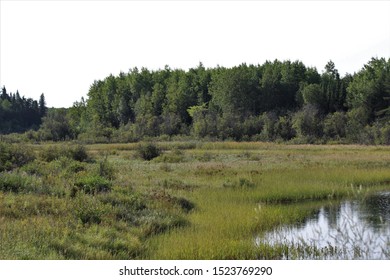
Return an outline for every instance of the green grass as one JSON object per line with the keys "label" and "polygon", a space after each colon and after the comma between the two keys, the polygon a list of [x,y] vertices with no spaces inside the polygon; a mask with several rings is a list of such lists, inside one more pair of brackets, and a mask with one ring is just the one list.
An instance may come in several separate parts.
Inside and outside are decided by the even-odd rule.
{"label": "green grass", "polygon": [[61,143],[55,144],[33,145],[26,147],[35,156],[24,163],[13,164],[9,149],[3,145],[3,150],[7,152],[6,171],[0,173],[0,259],[239,259],[280,258],[286,248],[264,246],[254,246],[254,237],[277,226],[303,220],[325,203],[350,197],[363,197],[371,192],[390,188],[390,147],[385,146],[329,145],[325,146],[238,142],[194,142],[160,142],[156,144],[162,154],[149,160],[144,160],[138,156],[138,144],[104,144],[81,146]]}

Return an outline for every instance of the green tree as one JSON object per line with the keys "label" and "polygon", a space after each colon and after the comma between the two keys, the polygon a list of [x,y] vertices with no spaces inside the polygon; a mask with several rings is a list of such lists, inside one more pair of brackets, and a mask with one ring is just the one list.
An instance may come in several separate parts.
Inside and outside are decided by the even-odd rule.
{"label": "green tree", "polygon": [[49,110],[47,114],[44,118],[40,129],[40,133],[42,140],[46,140],[61,141],[71,138],[73,138],[72,131],[66,109],[62,108],[58,109],[53,109]]}
{"label": "green tree", "polygon": [[221,68],[212,75],[212,79],[210,87],[210,91],[212,98],[212,103],[223,113],[231,114],[233,112],[239,116],[248,116],[255,113],[256,111],[258,99],[258,79],[256,70],[252,67],[249,67],[244,64],[238,67],[234,67],[231,69]]}
{"label": "green tree", "polygon": [[367,113],[370,120],[372,120],[376,117],[385,117],[390,115],[389,109],[390,105],[390,59],[387,60],[383,58],[380,59],[376,58],[372,58],[371,61],[364,65],[363,69],[356,74],[347,89],[347,104],[350,109],[359,108],[364,108]]}
{"label": "green tree", "polygon": [[40,95],[39,104],[39,112],[41,117],[45,116],[47,111],[46,103],[44,94],[43,93]]}
{"label": "green tree", "polygon": [[329,138],[338,140],[342,139],[346,137],[347,119],[347,118],[344,112],[335,112],[328,115],[327,115],[324,121],[324,135]]}
{"label": "green tree", "polygon": [[310,104],[306,105],[299,111],[294,114],[292,122],[293,122],[293,127],[299,136],[306,138],[307,142],[312,142],[316,139],[322,137],[323,132],[322,127],[322,123],[321,116],[319,110],[314,106]]}

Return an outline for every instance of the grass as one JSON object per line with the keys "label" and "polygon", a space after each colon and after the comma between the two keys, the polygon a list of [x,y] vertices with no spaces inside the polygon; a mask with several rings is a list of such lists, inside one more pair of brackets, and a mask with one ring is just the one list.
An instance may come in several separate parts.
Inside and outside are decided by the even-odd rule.
{"label": "grass", "polygon": [[384,146],[331,145],[323,146],[241,142],[160,142],[155,144],[161,155],[145,160],[139,156],[139,145],[135,143],[123,144],[104,144],[81,146],[61,143],[57,144],[31,145],[26,148],[35,156],[22,163],[12,163],[11,149],[3,147],[7,154],[6,171],[0,172],[0,259],[238,259],[281,258],[286,248],[267,246],[254,246],[254,238],[263,232],[271,230],[279,225],[302,221],[325,203],[349,197],[362,197],[372,192],[390,188],[390,147]]}

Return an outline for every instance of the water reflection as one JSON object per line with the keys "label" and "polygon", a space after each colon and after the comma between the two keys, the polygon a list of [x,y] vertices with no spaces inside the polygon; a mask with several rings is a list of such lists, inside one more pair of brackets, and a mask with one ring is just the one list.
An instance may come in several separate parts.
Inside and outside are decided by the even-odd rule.
{"label": "water reflection", "polygon": [[[321,207],[317,212],[303,223],[298,225],[291,226],[283,226],[272,232],[267,233],[261,238],[257,238],[256,243],[265,243],[273,245],[283,244],[301,248],[318,248],[317,252],[319,251],[330,250],[338,253],[326,254],[325,258],[348,259],[390,259],[390,192],[383,192],[369,197],[362,201],[346,201],[337,205]],[[306,255],[298,258],[314,258],[316,257]],[[290,258],[288,255],[284,258]]]}

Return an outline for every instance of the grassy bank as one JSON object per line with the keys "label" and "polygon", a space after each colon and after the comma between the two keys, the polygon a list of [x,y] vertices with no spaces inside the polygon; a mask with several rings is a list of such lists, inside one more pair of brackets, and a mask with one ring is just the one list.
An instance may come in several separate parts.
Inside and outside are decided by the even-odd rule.
{"label": "grassy bank", "polygon": [[156,143],[160,154],[150,160],[143,160],[138,144],[105,144],[82,146],[63,144],[31,145],[25,148],[30,156],[22,160],[15,160],[15,152],[19,147],[1,146],[2,171],[0,177],[0,259],[235,259],[280,258],[280,249],[254,246],[254,237],[283,223],[291,223],[303,220],[322,204],[348,197],[362,197],[373,191],[390,188],[390,147],[380,146],[338,146],[284,145],[265,143],[248,143],[226,142],[204,143],[194,142],[166,142]]}

